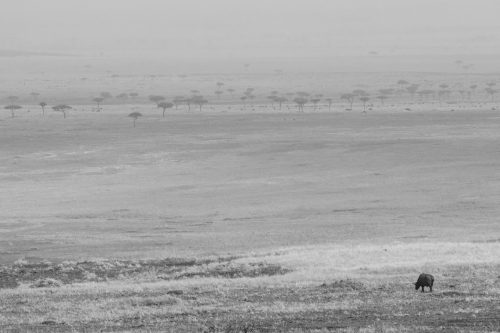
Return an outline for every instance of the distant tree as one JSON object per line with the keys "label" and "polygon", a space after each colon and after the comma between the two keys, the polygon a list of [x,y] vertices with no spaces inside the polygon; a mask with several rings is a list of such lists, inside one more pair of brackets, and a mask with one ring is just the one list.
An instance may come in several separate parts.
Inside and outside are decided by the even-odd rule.
{"label": "distant tree", "polygon": [[448,84],[442,83],[444,84],[440,84],[439,87],[443,90],[447,89],[449,86]]}
{"label": "distant tree", "polygon": [[104,98],[102,97],[97,97],[92,100],[93,101],[97,104],[97,111],[100,111],[101,107],[100,109],[100,105],[104,100]]}
{"label": "distant tree", "polygon": [[462,89],[458,90],[458,92],[462,100],[465,100],[466,99],[467,91],[465,89]]}
{"label": "distant tree", "polygon": [[235,89],[231,88],[228,88],[227,90],[230,94],[232,98],[233,96],[234,91],[235,93]]}
{"label": "distant tree", "polygon": [[360,97],[364,96],[368,96],[368,94],[365,90],[361,89],[356,89],[352,91],[352,94],[355,96]]}
{"label": "distant tree", "polygon": [[246,104],[246,101],[248,97],[247,96],[244,96],[240,97],[240,99],[242,102],[245,108]]}
{"label": "distant tree", "polygon": [[402,89],[405,86],[409,84],[409,82],[405,80],[401,80],[403,79],[399,80],[398,79],[397,83]]}
{"label": "distant tree", "polygon": [[363,103],[363,112],[366,113],[366,103],[371,99],[367,96],[363,96],[359,98],[361,102],[362,101]]}
{"label": "distant tree", "polygon": [[494,101],[494,96],[497,92],[498,94],[498,90],[494,89],[490,87],[489,87],[485,89],[486,93],[491,96],[491,101]]}
{"label": "distant tree", "polygon": [[388,96],[394,94],[394,89],[390,88],[383,88],[385,89],[380,89],[378,90],[381,95],[385,95]]}
{"label": "distant tree", "polygon": [[389,98],[388,97],[387,95],[378,95],[376,98],[380,100],[382,106],[383,104],[384,106],[384,101]]}
{"label": "distant tree", "polygon": [[34,92],[30,93],[30,94],[34,101],[35,100],[40,96],[40,94],[36,92]]}
{"label": "distant tree", "polygon": [[176,110],[178,107],[178,105],[184,102],[185,102],[185,100],[184,96],[178,95],[174,97],[173,102],[175,106]]}
{"label": "distant tree", "polygon": [[208,99],[207,101],[203,96],[199,95],[196,95],[192,97],[192,101],[194,105],[195,104],[199,106],[199,110],[201,111],[202,110],[202,106],[208,103]]}
{"label": "distant tree", "polygon": [[214,92],[218,99],[220,99],[220,97],[223,93],[223,91],[221,90],[217,90]]}
{"label": "distant tree", "polygon": [[409,85],[409,82],[405,80],[401,80],[403,79],[397,81],[397,84],[399,87],[398,93],[400,93],[404,92],[405,88],[405,86]]}
{"label": "distant tree", "polygon": [[297,94],[296,95],[299,97],[303,98],[307,98],[311,95],[308,93],[303,91],[299,91],[295,93]]}
{"label": "distant tree", "polygon": [[135,129],[136,121],[139,117],[142,117],[142,114],[139,112],[133,112],[128,115],[128,117],[129,117],[133,119],[133,126]]}
{"label": "distant tree", "polygon": [[193,89],[192,91],[191,89],[191,93],[194,95],[196,95],[200,93],[200,91],[196,89]]}
{"label": "distant tree", "polygon": [[427,90],[423,90],[417,91],[417,93],[421,99],[425,99],[425,98],[433,96],[435,94],[434,90],[426,89]]}
{"label": "distant tree", "polygon": [[352,109],[352,106],[354,101],[355,95],[351,93],[345,93],[340,96],[340,99],[343,100],[348,101],[346,102],[350,103],[350,108],[348,109]]}
{"label": "distant tree", "polygon": [[19,105],[13,104],[11,104],[4,107],[4,108],[11,111],[11,117],[14,118],[15,116],[15,110],[17,110],[23,108]]}
{"label": "distant tree", "polygon": [[472,84],[474,85],[470,85],[469,88],[470,89],[468,93],[469,99],[474,95],[475,95],[476,90],[478,86],[477,84]]}
{"label": "distant tree", "polygon": [[249,100],[250,99],[253,103],[253,100],[257,97],[255,95],[251,94],[250,94],[247,96]]}
{"label": "distant tree", "polygon": [[419,85],[417,84],[412,84],[406,88],[407,91],[411,96],[413,99],[415,95],[419,88]]}
{"label": "distant tree", "polygon": [[329,112],[330,110],[331,112],[331,107],[333,100],[332,98],[326,98],[325,101],[327,101],[328,105]]}
{"label": "distant tree", "polygon": [[244,95],[247,96],[248,99],[252,99],[252,100],[256,97],[253,94],[253,93],[255,89],[251,87],[247,88],[244,92]]}
{"label": "distant tree", "polygon": [[159,102],[157,106],[158,108],[162,108],[163,112],[163,117],[165,117],[165,112],[167,108],[171,108],[175,105],[173,103],[167,102]]}
{"label": "distant tree", "polygon": [[321,99],[316,97],[314,98],[312,98],[311,101],[313,104],[314,110],[316,110],[317,106],[317,105],[320,101]]}
{"label": "distant tree", "polygon": [[496,85],[496,82],[489,82],[485,84],[490,88],[491,88]]}
{"label": "distant tree", "polygon": [[278,97],[274,95],[270,95],[266,97],[271,101],[271,105],[274,110],[274,102],[276,102],[276,100]]}
{"label": "distant tree", "polygon": [[451,92],[451,91],[446,89],[442,89],[438,91],[438,98],[440,102],[441,102],[443,98],[447,99],[450,96]]}
{"label": "distant tree", "polygon": [[165,100],[165,97],[160,95],[151,95],[147,98],[149,98],[149,100],[153,102],[157,105],[161,102]]}
{"label": "distant tree", "polygon": [[217,82],[216,84],[218,88],[219,91],[224,85],[224,83],[223,82]]}
{"label": "distant tree", "polygon": [[298,110],[304,112],[304,106],[308,101],[308,99],[304,97],[298,97],[293,100],[297,105],[298,106]]}
{"label": "distant tree", "polygon": [[131,92],[130,94],[129,92],[129,96],[132,98],[136,98],[140,95],[139,94],[135,92]]}
{"label": "distant tree", "polygon": [[100,95],[102,98],[107,99],[112,98],[112,95],[108,92],[101,92]]}
{"label": "distant tree", "polygon": [[414,83],[406,87],[406,91],[410,94],[411,98],[414,98],[416,93],[417,93],[418,89],[421,86],[419,85]]}
{"label": "distant tree", "polygon": [[287,101],[287,98],[280,96],[279,98],[278,96],[275,100],[279,105],[279,109],[280,111],[282,107],[282,103],[283,103]]}
{"label": "distant tree", "polygon": [[12,103],[18,100],[19,98],[17,96],[11,95],[12,96],[8,96],[7,99],[10,103]]}
{"label": "distant tree", "polygon": [[73,108],[68,105],[64,104],[61,104],[54,106],[51,108],[55,111],[64,113],[63,114],[63,118],[66,118],[66,112],[70,109],[72,109]]}
{"label": "distant tree", "polygon": [[116,98],[122,100],[124,100],[128,99],[129,95],[126,93],[121,93],[117,95]]}
{"label": "distant tree", "polygon": [[47,103],[45,102],[41,102],[40,101],[39,106],[41,106],[42,110],[42,114],[44,117],[45,107],[46,105],[47,107]]}

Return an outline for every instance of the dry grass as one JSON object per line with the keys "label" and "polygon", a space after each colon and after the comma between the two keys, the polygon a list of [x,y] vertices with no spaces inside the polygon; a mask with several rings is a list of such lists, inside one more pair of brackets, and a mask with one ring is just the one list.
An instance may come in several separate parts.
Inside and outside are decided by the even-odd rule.
{"label": "dry grass", "polygon": [[[500,243],[417,243],[410,244],[370,245],[350,247],[330,245],[286,248],[268,253],[255,253],[239,258],[222,259],[215,262],[207,260],[185,260],[191,265],[183,265],[172,279],[166,279],[161,270],[150,270],[142,263],[142,271],[128,272],[127,265],[98,263],[112,267],[121,267],[126,273],[101,281],[70,281],[61,286],[49,285],[34,289],[24,282],[17,288],[0,290],[0,328],[50,331],[107,329],[112,330],[157,330],[234,332],[245,331],[272,331],[319,332],[329,330],[350,332],[359,329],[366,332],[393,331],[469,330],[488,331],[500,324],[500,259]],[[436,276],[435,292],[423,294],[414,290],[412,283],[423,269]],[[421,249],[428,259],[414,260],[415,249]],[[278,275],[270,275],[263,267],[281,267]],[[150,266],[157,266],[158,261],[149,261]],[[219,274],[223,266],[226,273]]]}

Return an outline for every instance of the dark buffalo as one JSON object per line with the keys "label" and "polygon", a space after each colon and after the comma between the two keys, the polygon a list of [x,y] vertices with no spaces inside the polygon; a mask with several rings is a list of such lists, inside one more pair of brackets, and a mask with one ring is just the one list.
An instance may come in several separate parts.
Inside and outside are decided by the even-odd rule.
{"label": "dark buffalo", "polygon": [[420,274],[416,283],[415,284],[415,290],[417,290],[421,287],[422,288],[422,292],[424,292],[424,287],[428,287],[430,288],[430,292],[432,292],[433,282],[434,284],[434,278],[432,275],[424,273]]}

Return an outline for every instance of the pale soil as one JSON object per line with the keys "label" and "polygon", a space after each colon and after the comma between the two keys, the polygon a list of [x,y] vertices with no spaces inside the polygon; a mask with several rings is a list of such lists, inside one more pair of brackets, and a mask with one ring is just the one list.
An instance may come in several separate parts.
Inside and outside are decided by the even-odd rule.
{"label": "pale soil", "polygon": [[[67,119],[51,112],[43,119],[37,111],[19,111],[17,117],[0,119],[0,258],[8,273],[16,259],[23,272],[1,274],[3,279],[20,280],[17,288],[0,290],[4,329],[52,331],[91,330],[262,331],[324,331],[328,330],[405,331],[493,331],[498,330],[500,215],[500,153],[499,149],[500,117],[491,107],[425,110],[423,105],[411,113],[398,106],[369,113],[319,110],[302,114],[291,111],[273,112],[267,107],[251,111],[210,109],[204,112],[171,111],[164,120],[157,109],[147,106],[115,106],[96,114],[86,105],[71,111]],[[105,278],[90,264],[68,281],[55,269],[45,276],[42,267],[29,268],[29,262],[75,260],[165,258],[179,257],[200,259],[226,257],[228,266],[187,266],[175,272],[180,278],[168,278],[152,264],[141,270],[111,270]],[[411,285],[422,270],[435,274],[439,283],[433,295],[416,293]],[[40,277],[49,277],[62,282],[62,287],[29,288]],[[135,129],[127,115],[133,109],[143,113]]]}
{"label": "pale soil", "polygon": [[500,117],[495,111],[361,113],[199,114],[172,114],[162,120],[158,111],[144,106],[144,116],[133,129],[125,112],[112,114],[75,111],[65,120],[53,114],[44,118],[31,114],[1,120],[0,189],[0,247],[4,264],[22,257],[57,259],[96,257],[135,257],[220,254],[293,245],[353,242],[357,243],[426,240],[430,241],[447,240],[486,241],[499,239],[500,191],[499,155]]}

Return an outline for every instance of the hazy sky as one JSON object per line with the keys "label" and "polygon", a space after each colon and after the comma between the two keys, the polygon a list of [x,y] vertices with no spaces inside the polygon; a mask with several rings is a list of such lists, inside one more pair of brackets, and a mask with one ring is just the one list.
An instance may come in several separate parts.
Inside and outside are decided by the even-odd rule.
{"label": "hazy sky", "polygon": [[2,0],[2,18],[0,22],[0,48],[47,52],[61,52],[92,55],[166,55],[186,57],[233,57],[256,56],[324,57],[348,54],[366,54],[372,50],[382,54],[461,54],[500,54],[500,0],[42,0]]}

